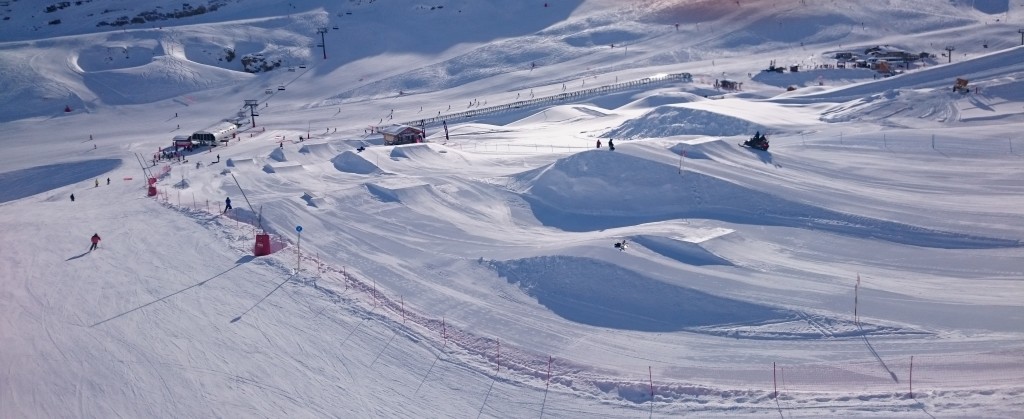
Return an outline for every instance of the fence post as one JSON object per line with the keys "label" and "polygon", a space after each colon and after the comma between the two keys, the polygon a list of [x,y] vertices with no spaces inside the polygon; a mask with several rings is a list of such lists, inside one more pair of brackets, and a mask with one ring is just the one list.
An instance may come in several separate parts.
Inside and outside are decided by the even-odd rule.
{"label": "fence post", "polygon": [[909,385],[909,394],[912,399],[914,398],[913,394],[912,385],[912,381],[913,373],[912,375],[913,369],[913,356],[911,356],[910,364]]}
{"label": "fence post", "polygon": [[651,400],[653,404],[654,391],[653,386],[653,380],[652,375],[651,366],[649,366],[649,376],[650,390]]}
{"label": "fence post", "polygon": [[546,380],[546,389],[547,389],[550,383],[551,371],[552,357],[549,355]]}
{"label": "fence post", "polygon": [[774,394],[773,398],[777,398],[778,396],[777,385],[776,368],[776,364],[777,363],[773,362],[773,376]]}

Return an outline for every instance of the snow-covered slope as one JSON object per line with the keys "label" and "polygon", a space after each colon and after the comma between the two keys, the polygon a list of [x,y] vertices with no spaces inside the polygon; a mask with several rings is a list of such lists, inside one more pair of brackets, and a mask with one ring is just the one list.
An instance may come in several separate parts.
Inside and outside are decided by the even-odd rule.
{"label": "snow-covered slope", "polygon": [[[734,416],[1013,417],[1024,408],[1024,283],[1020,184],[1023,52],[1016,37],[1024,7],[1012,1],[663,0],[649,1],[590,0],[519,2],[440,0],[427,4],[380,0],[313,1],[217,0],[188,5],[156,1],[87,0],[67,3],[0,2],[0,232],[0,417],[539,417]],[[889,78],[871,69],[832,69],[836,52],[862,53],[872,47],[936,54]],[[227,120],[247,120],[225,145],[188,151],[181,159],[153,161],[173,140]],[[387,147],[377,129],[396,122],[424,120],[427,142]],[[737,145],[756,131],[769,134],[767,153]],[[270,256],[252,256],[259,233],[269,234]],[[689,72],[693,80],[650,83],[652,77]],[[968,94],[950,90],[957,77],[970,79]],[[772,62],[798,72],[761,72]],[[744,83],[738,91],[720,88],[722,79]],[[87,252],[92,233],[103,237],[98,250]]]}

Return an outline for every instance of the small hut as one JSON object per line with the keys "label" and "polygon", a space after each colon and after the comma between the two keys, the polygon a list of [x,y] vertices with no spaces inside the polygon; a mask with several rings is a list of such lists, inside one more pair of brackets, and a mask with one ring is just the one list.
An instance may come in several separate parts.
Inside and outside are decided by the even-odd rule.
{"label": "small hut", "polygon": [[424,131],[414,127],[398,124],[394,124],[389,126],[379,129],[383,136],[383,141],[384,145],[397,145],[424,142]]}

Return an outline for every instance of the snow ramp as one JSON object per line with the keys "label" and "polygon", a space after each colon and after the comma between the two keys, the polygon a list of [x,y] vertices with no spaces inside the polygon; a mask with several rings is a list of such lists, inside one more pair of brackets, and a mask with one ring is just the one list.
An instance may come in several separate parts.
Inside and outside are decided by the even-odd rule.
{"label": "snow ramp", "polygon": [[358,174],[379,174],[384,172],[379,167],[367,160],[360,154],[350,151],[346,151],[332,158],[331,161],[336,169],[342,172]]}
{"label": "snow ramp", "polygon": [[301,198],[306,202],[308,206],[320,208],[324,207],[326,203],[326,198],[317,194],[308,191],[303,194]]}
{"label": "snow ramp", "polygon": [[733,266],[731,262],[709,251],[701,245],[705,242],[729,234],[734,230],[719,228],[711,231],[703,237],[689,235],[685,237],[676,236],[670,237],[651,235],[641,235],[631,237],[631,241],[665,257],[690,265],[699,266],[716,265]]}
{"label": "snow ramp", "polygon": [[228,158],[226,161],[226,166],[231,167],[250,166],[254,166],[256,163],[255,159],[251,158],[243,158],[239,159],[233,158]]}
{"label": "snow ramp", "polygon": [[334,157],[336,153],[328,143],[320,143],[318,144],[305,144],[299,149],[299,153],[320,158],[325,160]]}
{"label": "snow ramp", "polygon": [[263,171],[270,174],[277,173],[292,173],[304,171],[303,165],[299,164],[267,164],[263,166]]}
{"label": "snow ramp", "polygon": [[365,185],[368,191],[379,200],[383,202],[402,203],[408,205],[415,202],[421,202],[425,197],[432,201],[436,194],[432,186],[414,179],[383,179],[378,181],[365,183]]}
{"label": "snow ramp", "polygon": [[271,159],[279,162],[283,162],[287,161],[283,148],[276,148],[270,153],[269,158]]}

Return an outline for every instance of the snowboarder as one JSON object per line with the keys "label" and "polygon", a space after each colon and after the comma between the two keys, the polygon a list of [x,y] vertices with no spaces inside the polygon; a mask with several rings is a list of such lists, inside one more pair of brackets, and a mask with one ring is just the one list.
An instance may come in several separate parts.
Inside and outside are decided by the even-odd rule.
{"label": "snowboarder", "polygon": [[614,142],[613,144],[613,139],[609,139],[608,144],[608,148],[610,151],[614,151],[615,149]]}
{"label": "snowboarder", "polygon": [[227,197],[225,201],[225,208],[223,212],[221,213],[226,213],[227,211],[232,209],[230,197]]}
{"label": "snowboarder", "polygon": [[601,140],[599,138],[596,142],[596,148],[599,149],[601,148],[602,144]]}
{"label": "snowboarder", "polygon": [[70,196],[71,203],[72,202],[76,201],[75,200],[75,199],[73,192]]}
{"label": "snowboarder", "polygon": [[98,248],[98,243],[99,243],[101,239],[98,233],[94,233],[94,234],[91,238],[91,245],[89,250],[90,252]]}

